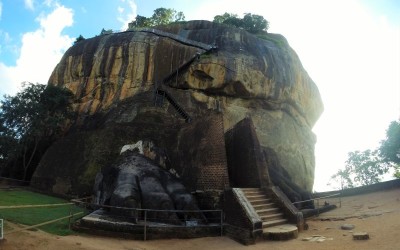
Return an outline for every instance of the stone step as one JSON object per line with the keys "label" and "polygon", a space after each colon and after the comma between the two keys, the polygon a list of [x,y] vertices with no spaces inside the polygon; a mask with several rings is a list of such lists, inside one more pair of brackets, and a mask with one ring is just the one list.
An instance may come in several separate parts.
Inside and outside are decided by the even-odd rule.
{"label": "stone step", "polygon": [[256,195],[245,195],[246,197],[249,201],[254,200],[263,199],[267,198],[265,194],[260,194]]}
{"label": "stone step", "polygon": [[264,228],[276,226],[285,224],[287,223],[287,219],[277,219],[275,220],[265,221],[262,223],[262,227]]}
{"label": "stone step", "polygon": [[246,191],[257,191],[262,189],[259,188],[240,188],[241,190],[245,192]]}
{"label": "stone step", "polygon": [[256,211],[260,211],[266,209],[267,209],[275,207],[275,203],[269,202],[271,203],[265,203],[257,205],[253,205],[253,207]]}
{"label": "stone step", "polygon": [[298,229],[296,226],[289,224],[282,224],[284,225],[280,225],[266,228],[263,229],[263,238],[269,240],[285,240],[294,239],[298,237]]}
{"label": "stone step", "polygon": [[244,192],[244,195],[247,196],[251,196],[264,195],[265,197],[265,192],[261,191],[252,191],[250,192]]}
{"label": "stone step", "polygon": [[257,214],[260,216],[264,215],[275,214],[280,212],[280,209],[276,207],[272,207],[270,208],[258,210],[256,210]]}
{"label": "stone step", "polygon": [[262,220],[266,222],[269,221],[273,220],[284,219],[284,217],[283,213],[275,213],[271,214],[259,215]]}
{"label": "stone step", "polygon": [[284,219],[284,214],[282,213],[267,213],[263,214],[258,214],[263,221],[273,220],[278,219]]}
{"label": "stone step", "polygon": [[271,200],[266,198],[262,199],[258,199],[250,200],[248,201],[250,202],[252,206],[257,205],[267,204],[271,203]]}
{"label": "stone step", "polygon": [[265,192],[264,191],[260,189],[252,190],[243,190],[242,188],[243,193],[246,195],[258,195],[265,194]]}

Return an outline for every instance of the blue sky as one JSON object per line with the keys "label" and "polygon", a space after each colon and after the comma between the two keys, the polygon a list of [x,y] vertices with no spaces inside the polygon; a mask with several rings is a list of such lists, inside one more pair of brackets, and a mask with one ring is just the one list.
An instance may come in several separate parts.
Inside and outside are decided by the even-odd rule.
{"label": "blue sky", "polygon": [[[0,26],[1,61],[9,66],[15,65],[19,54],[19,49],[22,44],[22,39],[23,34],[40,29],[40,19],[54,11],[54,10],[63,6],[71,12],[72,24],[63,27],[61,34],[71,37],[76,37],[81,34],[85,37],[91,37],[97,35],[103,27],[107,29],[121,30],[123,25],[129,20],[133,20],[136,14],[147,15],[152,15],[153,8],[157,8],[164,1],[146,1],[151,3],[143,4],[144,1],[99,1],[95,0],[87,1],[76,0],[56,1],[46,0],[48,1],[30,0],[0,0],[1,5]],[[137,7],[140,2],[142,7],[139,12]]]}
{"label": "blue sky", "polygon": [[315,190],[329,189],[326,184],[333,173],[343,167],[349,151],[375,148],[384,137],[385,130],[391,120],[400,119],[400,0],[266,0],[262,1],[250,0],[242,1],[230,0],[106,0],[0,0],[0,95],[17,93],[23,81],[46,83],[52,71],[61,58],[63,54],[80,34],[87,38],[99,34],[102,28],[122,31],[136,15],[150,16],[157,7],[173,8],[178,11],[183,11],[187,20],[201,19],[212,20],[214,16],[226,12],[241,15],[248,12],[264,16],[270,23],[270,32],[283,34],[299,56],[305,68],[319,88],[326,109],[313,130],[319,139],[316,145],[316,175]]}

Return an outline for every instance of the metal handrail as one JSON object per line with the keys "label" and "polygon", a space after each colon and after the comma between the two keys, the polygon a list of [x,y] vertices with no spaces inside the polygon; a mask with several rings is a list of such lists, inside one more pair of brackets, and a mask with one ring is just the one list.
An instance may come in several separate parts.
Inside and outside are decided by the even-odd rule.
{"label": "metal handrail", "polygon": [[86,198],[76,199],[71,199],[71,202],[76,203],[78,203],[103,208],[110,208],[121,209],[137,211],[144,211],[144,224],[143,231],[144,229],[143,235],[145,241],[147,238],[147,212],[165,212],[184,213],[193,213],[214,212],[218,212],[220,215],[220,234],[222,237],[223,233],[223,210],[167,210],[151,209],[133,208],[125,207],[121,207],[105,205],[99,205],[94,203],[81,201],[83,200],[87,200],[91,197],[84,197]]}
{"label": "metal handrail", "polygon": [[81,199],[72,199],[71,202],[76,203],[82,203],[98,207],[110,208],[121,209],[129,210],[144,211],[164,212],[176,212],[185,213],[196,212],[220,212],[223,210],[170,210],[152,209],[134,208],[126,207],[122,207],[106,205],[101,205],[93,203],[85,202],[84,202],[80,200],[87,199],[89,198],[83,198]]}
{"label": "metal handrail", "polygon": [[335,196],[341,195],[341,193],[335,193],[337,194],[327,195],[329,196],[320,197],[312,199],[301,201],[294,202],[291,204],[297,204],[311,201],[323,199]]}

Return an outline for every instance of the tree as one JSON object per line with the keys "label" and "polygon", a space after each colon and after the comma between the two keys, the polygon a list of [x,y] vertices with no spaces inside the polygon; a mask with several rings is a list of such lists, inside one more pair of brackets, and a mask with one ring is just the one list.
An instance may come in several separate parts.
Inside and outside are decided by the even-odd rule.
{"label": "tree", "polygon": [[369,185],[380,182],[382,174],[388,173],[389,165],[382,160],[379,155],[377,150],[373,151],[369,150],[363,151],[356,151],[348,153],[348,159],[346,162],[345,168],[340,170],[334,175],[332,177],[334,180],[340,178],[341,183],[343,188],[351,188],[355,186],[360,186]]}
{"label": "tree", "polygon": [[22,177],[26,181],[28,170],[32,167],[34,159],[39,157],[37,155],[38,148],[44,148],[59,135],[67,119],[71,118],[73,114],[71,110],[71,102],[73,94],[69,90],[52,85],[45,85],[28,83],[24,85],[25,88],[14,96],[5,96],[1,102],[0,114],[1,128],[2,130],[0,144],[2,149],[3,159],[7,159],[7,161],[21,162],[23,172]]}
{"label": "tree", "polygon": [[138,15],[136,16],[135,20],[128,24],[128,30],[136,28],[141,28],[154,26],[161,25],[165,25],[173,22],[184,21],[185,19],[183,12],[177,12],[176,10],[168,8],[159,8],[157,9],[156,9],[151,17],[146,17]]}
{"label": "tree", "polygon": [[130,22],[128,25],[128,30],[131,30],[135,28],[139,28],[148,27],[152,26],[152,20],[149,18],[143,16],[137,15],[134,21]]}
{"label": "tree", "polygon": [[379,149],[380,153],[380,155],[383,159],[384,161],[389,163],[395,168],[394,177],[399,178],[400,178],[400,121],[392,121],[389,127],[386,131],[386,136],[385,140],[381,141],[381,144]]}
{"label": "tree", "polygon": [[263,18],[263,17],[259,15],[255,15],[250,13],[246,13],[243,18],[242,20],[243,26],[244,29],[251,33],[257,33],[263,31],[267,31],[269,27],[269,25],[268,21]]}
{"label": "tree", "polygon": [[219,15],[215,16],[213,21],[217,23],[222,23],[227,25],[232,26],[239,28],[242,27],[242,19],[239,18],[238,15],[225,12],[223,15]]}
{"label": "tree", "polygon": [[81,35],[79,35],[79,38],[78,36],[74,42],[74,45],[81,41],[85,40],[85,38]]}
{"label": "tree", "polygon": [[386,131],[386,136],[385,140],[382,140],[379,148],[373,151],[372,150],[358,151],[350,152],[346,164],[345,169],[340,170],[331,178],[337,180],[340,178],[343,182],[344,187],[352,187],[362,185],[368,185],[376,183],[380,181],[382,176],[391,168],[395,169],[394,177],[400,178],[400,122],[394,121],[390,123],[389,127]]}
{"label": "tree", "polygon": [[172,22],[178,22],[185,21],[185,17],[184,13],[180,11],[181,12],[175,12],[174,15],[174,19],[173,17],[174,21]]}
{"label": "tree", "polygon": [[258,33],[265,32],[267,31],[269,27],[269,23],[263,16],[251,14],[252,13],[245,13],[244,18],[239,18],[236,14],[226,13],[222,14],[224,15],[219,15],[215,16],[213,21],[217,23],[221,23],[239,28],[241,28],[249,32],[254,34]]}
{"label": "tree", "polygon": [[330,178],[336,180],[339,182],[340,182],[341,188],[342,189],[349,188],[353,188],[354,186],[353,182],[350,176],[351,175],[349,167],[344,169],[337,170],[339,171]]}
{"label": "tree", "polygon": [[112,29],[106,30],[103,28],[100,33],[100,37],[102,35],[106,35],[114,33],[113,32],[113,30]]}
{"label": "tree", "polygon": [[174,10],[173,9],[159,8],[155,10],[154,9],[154,14],[152,15],[153,25],[165,25],[170,23],[171,22],[172,22],[173,17],[174,13],[173,15]]}
{"label": "tree", "polygon": [[13,158],[15,154],[15,150],[17,147],[18,141],[12,136],[11,135],[10,131],[5,125],[4,127],[4,122],[2,118],[0,116],[0,169],[4,166],[9,162],[9,160]]}

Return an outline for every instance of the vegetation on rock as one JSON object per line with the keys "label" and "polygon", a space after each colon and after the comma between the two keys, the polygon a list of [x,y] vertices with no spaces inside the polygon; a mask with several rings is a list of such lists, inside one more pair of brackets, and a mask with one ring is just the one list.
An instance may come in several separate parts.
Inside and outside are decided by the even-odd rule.
{"label": "vegetation on rock", "polygon": [[113,33],[113,30],[111,29],[106,30],[103,28],[100,33],[100,37],[102,35],[108,35]]}
{"label": "vegetation on rock", "polygon": [[173,22],[184,21],[185,19],[183,12],[177,12],[176,10],[168,8],[157,8],[151,17],[146,17],[138,15],[136,16],[135,20],[128,24],[128,30],[133,30],[131,29],[149,27],[160,25],[165,25]]}
{"label": "vegetation on rock", "polygon": [[[237,14],[225,13],[223,15],[219,15],[215,16],[213,22],[220,23],[239,28],[243,29],[249,32],[254,34],[263,33],[267,31],[269,27],[269,23],[263,16],[257,15],[250,13],[245,13],[243,18],[239,18]],[[128,30],[131,30],[136,28],[153,27],[151,26],[164,25],[169,24],[175,22],[184,21],[185,19],[183,12],[177,12],[176,10],[167,8],[159,8],[154,10],[154,14],[150,17],[146,17],[138,15],[136,16],[135,20],[129,23]]]}
{"label": "vegetation on rock", "polygon": [[46,149],[61,133],[67,119],[72,118],[71,103],[73,94],[67,89],[51,85],[47,85],[27,83],[22,91],[13,96],[5,96],[0,102],[0,169],[3,175],[6,169],[9,171],[8,176],[29,179],[28,172],[33,172],[32,167],[37,164]]}
{"label": "vegetation on rock", "polygon": [[74,42],[74,44],[75,44],[81,41],[85,40],[85,38],[81,35],[79,35],[79,38],[78,36]]}
{"label": "vegetation on rock", "polygon": [[245,13],[244,17],[243,18],[239,18],[236,14],[225,13],[222,15],[218,15],[214,17],[214,22],[219,23],[221,23],[236,27],[237,28],[241,28],[251,33],[255,34],[265,32],[268,30],[269,26],[269,22],[262,16],[249,13]]}

